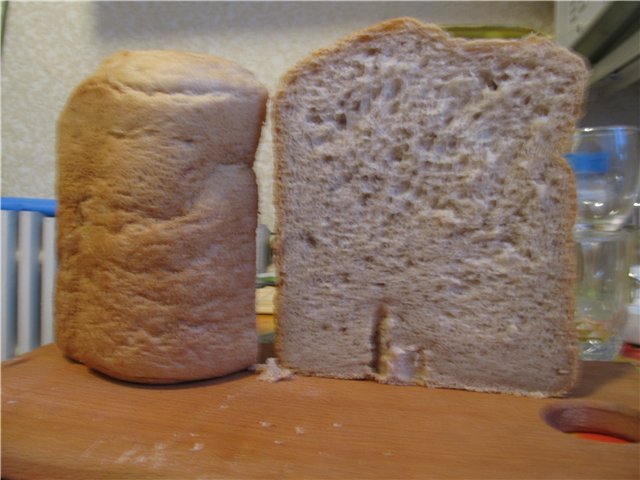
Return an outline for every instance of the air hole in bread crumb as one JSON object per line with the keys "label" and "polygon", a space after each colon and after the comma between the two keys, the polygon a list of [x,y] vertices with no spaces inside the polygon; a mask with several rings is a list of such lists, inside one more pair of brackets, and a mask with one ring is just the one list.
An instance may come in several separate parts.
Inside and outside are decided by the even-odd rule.
{"label": "air hole in bread crumb", "polygon": [[549,108],[543,105],[539,105],[534,109],[534,113],[537,115],[546,117],[549,113]]}
{"label": "air hole in bread crumb", "polygon": [[336,125],[341,129],[344,129],[347,125],[347,118],[345,114],[341,113],[336,117],[335,121]]}
{"label": "air hole in bread crumb", "polygon": [[380,53],[380,49],[372,47],[369,47],[365,52],[366,55],[369,56],[374,56]]}
{"label": "air hole in bread crumb", "polygon": [[320,146],[329,141],[332,135],[327,131],[319,133],[319,134],[313,137],[312,136],[311,142],[313,146]]}
{"label": "air hole in bread crumb", "polygon": [[388,155],[388,159],[392,162],[400,162],[403,160],[404,154],[404,150],[403,146],[398,145],[393,147],[390,151]]}
{"label": "air hole in bread crumb", "polygon": [[439,171],[442,172],[451,172],[453,169],[453,164],[448,162],[436,162],[433,167]]}
{"label": "air hole in bread crumb", "polygon": [[437,137],[435,134],[431,133],[425,135],[418,140],[418,145],[419,147],[427,150],[431,149]]}
{"label": "air hole in bread crumb", "polygon": [[371,191],[378,190],[383,183],[385,178],[381,175],[379,174],[375,174],[371,176],[371,177],[367,175],[363,176],[362,178],[367,186],[371,188]]}
{"label": "air hole in bread crumb", "polygon": [[305,120],[310,123],[314,124],[318,124],[323,123],[323,121],[320,115],[316,113],[310,113],[306,116]]}
{"label": "air hole in bread crumb", "polygon": [[310,233],[308,231],[305,235],[304,239],[306,243],[310,246],[315,248],[318,244],[317,239]]}
{"label": "air hole in bread crumb", "polygon": [[413,188],[413,197],[417,199],[421,198],[426,194],[426,190],[422,184],[419,184]]}
{"label": "air hole in bread crumb", "polygon": [[559,179],[555,178],[552,178],[550,181],[550,188],[553,189],[559,189],[562,187],[562,183]]}
{"label": "air hole in bread crumb", "polygon": [[469,155],[462,155],[459,160],[458,162],[460,166],[465,167],[469,166],[471,162],[471,159]]}
{"label": "air hole in bread crumb", "polygon": [[491,72],[484,70],[480,72],[480,76],[482,80],[489,89],[494,91],[498,89],[498,85],[495,81]]}
{"label": "air hole in bread crumb", "polygon": [[411,130],[407,128],[402,128],[398,130],[398,136],[404,139],[410,139],[414,136],[414,132]]}
{"label": "air hole in bread crumb", "polygon": [[390,100],[396,97],[400,92],[402,90],[403,84],[402,80],[398,78],[394,78],[394,79],[386,83],[384,87],[384,96],[385,100]]}
{"label": "air hole in bread crumb", "polygon": [[397,196],[401,195],[405,193],[411,189],[411,183],[408,181],[402,181],[392,186],[390,192],[392,196]]}

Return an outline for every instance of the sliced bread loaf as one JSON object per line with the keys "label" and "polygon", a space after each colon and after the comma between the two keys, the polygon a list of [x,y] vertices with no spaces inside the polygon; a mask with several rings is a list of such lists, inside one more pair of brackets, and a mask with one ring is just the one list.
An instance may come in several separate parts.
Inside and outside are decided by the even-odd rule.
{"label": "sliced bread loaf", "polygon": [[258,346],[255,325],[255,232],[257,220],[257,187],[252,167],[266,108],[267,91],[250,72],[231,62],[207,55],[167,51],[118,52],[104,61],[98,70],[74,91],[59,119],[57,173],[59,269],[56,296],[57,342],[66,355],[113,377],[143,383],[169,383],[225,375],[255,364]]}
{"label": "sliced bread loaf", "polygon": [[544,38],[533,35],[522,40],[470,41],[451,37],[437,27],[406,18],[384,22],[354,34],[304,59],[284,77],[273,108],[276,166],[276,262],[279,278],[276,312],[278,323],[277,347],[282,364],[304,374],[344,378],[374,378],[382,382],[493,391],[535,396],[558,395],[568,391],[577,377],[578,358],[572,321],[574,304],[574,267],[571,233],[575,215],[575,189],[573,176],[561,153],[567,150],[584,95],[587,71],[582,59]]}

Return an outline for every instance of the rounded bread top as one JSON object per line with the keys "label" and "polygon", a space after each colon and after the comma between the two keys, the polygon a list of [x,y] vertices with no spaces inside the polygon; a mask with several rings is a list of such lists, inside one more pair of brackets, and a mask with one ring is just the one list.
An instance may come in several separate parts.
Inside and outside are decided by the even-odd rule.
{"label": "rounded bread top", "polygon": [[94,80],[116,84],[149,94],[158,93],[195,95],[241,93],[249,94],[262,93],[267,90],[250,71],[233,62],[211,55],[187,52],[163,50],[147,50],[145,51],[120,51],[105,59],[100,65],[93,76]]}

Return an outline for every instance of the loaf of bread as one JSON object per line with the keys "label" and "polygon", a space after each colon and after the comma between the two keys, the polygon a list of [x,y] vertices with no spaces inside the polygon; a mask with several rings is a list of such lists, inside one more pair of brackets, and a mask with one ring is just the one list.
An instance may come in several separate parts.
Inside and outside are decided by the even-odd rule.
{"label": "loaf of bread", "polygon": [[59,268],[56,296],[57,343],[66,355],[112,377],[142,383],[170,383],[220,376],[246,368],[256,362],[258,344],[255,325],[255,235],[257,220],[257,187],[252,167],[266,109],[267,90],[246,70],[229,61],[206,55],[166,51],[119,52],[105,60],[93,75],[74,90],[59,119],[57,154],[58,241]]}
{"label": "loaf of bread", "polygon": [[276,258],[279,281],[276,309],[278,323],[277,350],[283,365],[303,374],[343,378],[373,378],[382,382],[510,393],[531,396],[562,395],[575,383],[579,362],[573,323],[575,273],[571,234],[575,216],[575,187],[573,174],[561,154],[569,149],[572,131],[581,109],[588,72],[582,59],[544,38],[534,35],[520,40],[469,40],[452,38],[437,27],[406,18],[387,21],[358,32],[306,58],[286,74],[274,99],[273,115],[276,168]]}

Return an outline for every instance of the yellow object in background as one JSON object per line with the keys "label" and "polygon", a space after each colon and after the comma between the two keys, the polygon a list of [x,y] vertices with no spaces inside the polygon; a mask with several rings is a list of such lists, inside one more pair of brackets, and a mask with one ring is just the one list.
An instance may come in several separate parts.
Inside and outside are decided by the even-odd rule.
{"label": "yellow object in background", "polygon": [[267,286],[260,288],[256,289],[256,314],[273,314],[273,301],[275,293],[275,287],[271,286]]}
{"label": "yellow object in background", "polygon": [[474,39],[515,39],[524,37],[530,34],[543,35],[540,33],[533,29],[524,27],[512,27],[490,26],[452,26],[443,25],[442,28],[456,37],[460,37]]}

